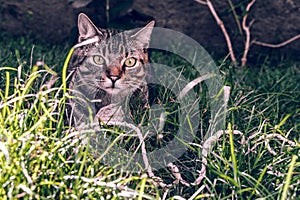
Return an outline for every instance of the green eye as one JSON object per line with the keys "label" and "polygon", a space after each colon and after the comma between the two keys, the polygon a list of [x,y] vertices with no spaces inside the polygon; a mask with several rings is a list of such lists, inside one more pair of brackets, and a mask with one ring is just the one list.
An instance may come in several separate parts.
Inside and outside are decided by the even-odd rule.
{"label": "green eye", "polygon": [[132,57],[128,58],[127,58],[124,63],[126,67],[133,67],[136,63],[136,59]]}
{"label": "green eye", "polygon": [[104,60],[101,56],[97,55],[94,55],[96,56],[93,56],[93,61],[98,65],[103,65],[104,64]]}

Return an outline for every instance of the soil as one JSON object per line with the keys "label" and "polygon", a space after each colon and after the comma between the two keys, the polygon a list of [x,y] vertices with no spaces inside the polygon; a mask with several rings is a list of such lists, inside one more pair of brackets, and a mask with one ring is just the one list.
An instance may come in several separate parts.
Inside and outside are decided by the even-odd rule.
{"label": "soil", "polygon": [[[104,28],[109,25],[107,21],[111,21],[110,25],[129,24],[128,27],[140,26],[148,21],[153,17],[156,21],[156,26],[168,28],[182,32],[198,41],[209,53],[213,53],[219,57],[227,56],[228,52],[223,34],[209,11],[208,7],[191,0],[167,0],[161,1],[151,0],[110,0],[110,18],[107,17],[105,1],[92,0],[0,0],[0,30],[14,36],[29,35],[39,41],[45,41],[50,44],[54,44],[64,42],[73,42],[77,36],[77,30],[76,26],[78,13],[83,12],[89,15],[96,24]],[[300,1],[290,0],[265,0],[256,2],[250,11],[248,21],[255,20],[251,28],[251,38],[260,41],[276,44],[284,41],[300,33]],[[228,1],[212,1],[215,7],[217,12],[224,23],[232,39],[237,56],[241,56],[243,52],[245,34],[239,30],[237,22]],[[274,49],[252,45],[250,51],[250,56],[253,60],[262,52],[269,56],[281,56],[292,57],[297,59],[300,48],[300,40],[297,40],[282,48]],[[235,7],[235,12],[239,15],[244,14],[245,2],[242,6],[241,1],[233,0],[234,5],[240,5]],[[86,2],[86,4],[78,4],[79,3]]]}

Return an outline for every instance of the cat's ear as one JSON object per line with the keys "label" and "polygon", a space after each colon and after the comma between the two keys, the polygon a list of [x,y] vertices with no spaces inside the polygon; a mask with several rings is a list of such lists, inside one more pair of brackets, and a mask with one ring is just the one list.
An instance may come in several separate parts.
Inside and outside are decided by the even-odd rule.
{"label": "cat's ear", "polygon": [[78,17],[78,24],[79,36],[78,41],[81,42],[87,39],[100,34],[101,35],[102,35],[100,31],[99,30],[88,17],[88,16],[83,13],[80,13]]}
{"label": "cat's ear", "polygon": [[147,25],[137,32],[130,37],[135,41],[135,42],[138,48],[142,49],[147,48],[149,47],[149,43],[150,43],[151,36],[155,22],[156,21],[152,21],[147,24]]}

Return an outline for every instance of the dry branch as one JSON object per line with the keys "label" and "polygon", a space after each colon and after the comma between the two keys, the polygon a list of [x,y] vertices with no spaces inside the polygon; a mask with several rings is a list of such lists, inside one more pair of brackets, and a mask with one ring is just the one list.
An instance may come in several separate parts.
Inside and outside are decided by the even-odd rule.
{"label": "dry branch", "polygon": [[[297,35],[281,43],[277,44],[273,44],[257,41],[255,40],[251,41],[251,34],[250,29],[254,21],[253,19],[247,26],[247,22],[248,14],[256,1],[257,0],[253,0],[248,3],[248,4],[246,8],[246,13],[243,17],[242,22],[242,27],[244,31],[246,36],[245,41],[243,56],[241,59],[242,64],[240,65],[245,66],[247,62],[247,56],[249,52],[251,43],[252,44],[254,44],[266,47],[273,48],[279,48],[289,44],[290,43],[296,40],[300,39],[300,34]],[[227,45],[229,52],[229,54],[234,65],[236,66],[237,63],[233,48],[230,37],[226,29],[224,24],[220,18],[219,17],[211,1],[209,0],[193,0],[196,2],[200,3],[200,4],[208,6],[209,9],[215,20],[221,29],[226,40]]]}
{"label": "dry branch", "polygon": [[221,29],[225,38],[230,55],[232,61],[235,66],[236,66],[236,58],[233,49],[231,40],[229,35],[223,22],[219,17],[213,5],[210,0],[206,0],[206,2],[205,2],[202,0],[194,0],[197,2],[204,5],[207,5],[211,13],[215,19],[217,23]]}
{"label": "dry branch", "polygon": [[243,56],[241,60],[242,62],[242,66],[245,66],[247,62],[247,57],[250,47],[250,39],[251,37],[250,28],[254,21],[253,19],[247,27],[246,21],[247,23],[248,14],[251,8],[255,2],[257,0],[253,0],[247,5],[246,9],[246,13],[243,18],[242,25],[242,27],[245,32],[246,36],[245,47]]}
{"label": "dry branch", "polygon": [[197,2],[204,5],[207,5],[207,2],[204,0],[194,0]]}
{"label": "dry branch", "polygon": [[175,178],[176,178],[176,181],[173,183],[178,184],[179,182],[188,187],[191,185],[183,179],[180,172],[178,167],[174,164],[172,163],[170,163],[167,165],[170,170]]}
{"label": "dry branch", "polygon": [[297,35],[283,42],[278,44],[274,44],[266,43],[258,41],[252,41],[252,43],[257,45],[273,48],[279,48],[285,46],[294,41],[298,39],[300,39],[300,34]]}
{"label": "dry branch", "polygon": [[[213,135],[204,141],[203,145],[202,146],[202,152],[201,150],[202,160],[201,169],[202,170],[198,171],[198,176],[196,180],[191,184],[193,185],[199,185],[206,175],[206,167],[208,163],[207,159],[208,155],[212,150],[214,146],[219,139],[223,134],[228,134],[231,132],[228,130],[219,130]],[[242,139],[241,138],[240,144],[243,145],[245,144],[245,137],[243,133],[237,130],[233,130],[232,133],[235,135],[241,135]]]}
{"label": "dry branch", "polygon": [[[250,150],[250,147],[246,153],[246,155],[251,152],[253,152],[256,148],[258,146],[264,142],[269,152],[270,153],[275,156],[276,154],[276,153],[271,147],[269,144],[270,140],[274,138],[276,138],[283,141],[283,143],[287,143],[291,146],[294,147],[298,145],[294,142],[290,140],[279,134],[276,133],[270,134],[260,136],[255,142],[255,144]],[[259,134],[260,132],[257,133],[253,135],[254,136],[249,137],[249,140],[253,138]],[[249,143],[248,140],[247,143]]]}

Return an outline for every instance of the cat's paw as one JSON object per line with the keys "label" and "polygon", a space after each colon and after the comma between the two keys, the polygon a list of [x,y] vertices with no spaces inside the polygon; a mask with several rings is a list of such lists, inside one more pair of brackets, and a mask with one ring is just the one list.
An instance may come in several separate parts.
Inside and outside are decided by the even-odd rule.
{"label": "cat's paw", "polygon": [[124,122],[125,118],[125,116],[121,106],[116,104],[110,104],[100,109],[97,114],[95,118],[96,121],[100,121],[100,123],[107,125],[115,125],[121,122]]}

